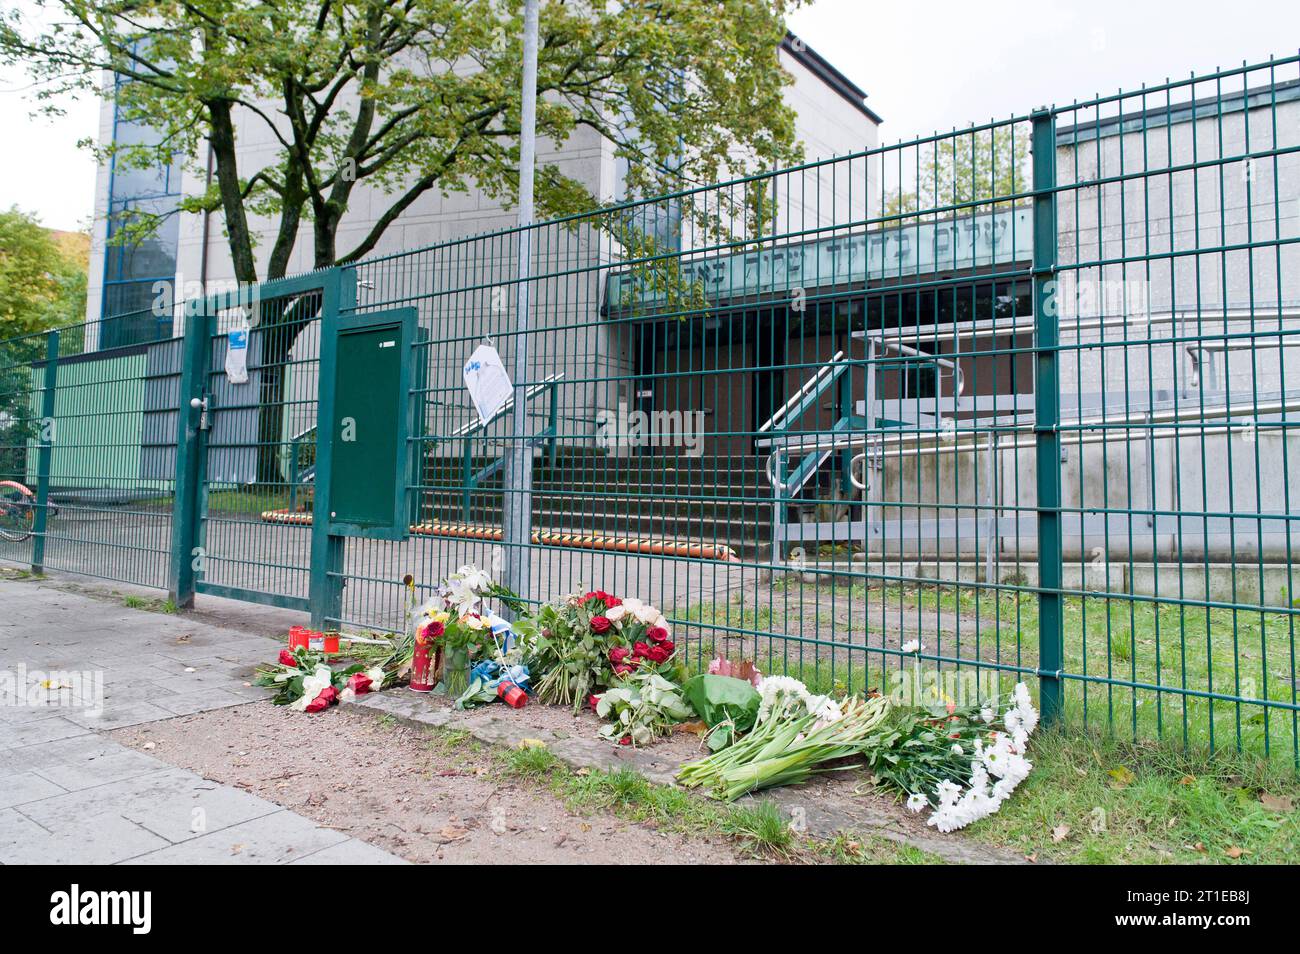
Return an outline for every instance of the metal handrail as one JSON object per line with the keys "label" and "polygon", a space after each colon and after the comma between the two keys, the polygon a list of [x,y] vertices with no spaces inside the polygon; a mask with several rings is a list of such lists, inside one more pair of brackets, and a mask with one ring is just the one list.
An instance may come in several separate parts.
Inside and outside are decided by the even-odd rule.
{"label": "metal handrail", "polygon": [[295,512],[297,493],[299,485],[314,481],[315,469],[314,461],[307,476],[303,477],[300,470],[300,449],[307,435],[316,433],[318,424],[312,424],[289,439],[289,447],[290,456],[289,465],[289,512]]}
{"label": "metal handrail", "polygon": [[[891,431],[887,433],[879,432],[833,435],[815,435],[803,440],[796,439],[769,454],[769,459],[779,453],[847,450],[862,446],[873,446],[879,453],[901,456],[913,453],[943,453],[980,449],[972,444],[957,444],[954,436],[946,438],[941,431]],[[1154,424],[1217,417],[1216,411],[1233,411],[1232,416],[1240,416],[1300,411],[1300,392],[1285,400],[1254,404],[1244,402],[1238,406],[1222,405],[1137,412],[1126,415],[1110,415],[1062,420],[1057,429],[1100,427],[1123,429],[1142,429]],[[1032,419],[1019,419],[997,425],[999,433],[1007,435],[1029,433],[1035,429]],[[1243,425],[1214,421],[1196,435],[1243,429]],[[931,441],[942,442],[941,446],[917,448],[913,451],[886,451],[884,445],[916,444]],[[1080,435],[1063,438],[1063,445],[1098,442],[1097,435]],[[1253,425],[1256,431],[1270,429],[1276,422],[1264,422]],[[1178,436],[1178,431],[1157,431],[1152,437]],[[1032,441],[1025,445],[1001,441],[998,447],[1032,446]],[[1127,431],[1114,439],[1131,439]]]}
{"label": "metal handrail", "polygon": [[757,433],[763,433],[773,429],[783,420],[785,415],[812,390],[816,388],[825,387],[820,382],[822,378],[829,374],[833,376],[838,374],[844,366],[837,369],[833,367],[843,360],[845,353],[841,350],[836,352],[828,362],[820,367],[764,424],[759,427]]}
{"label": "metal handrail", "polygon": [[[505,458],[500,458],[476,472],[473,469],[472,444],[474,433],[487,427],[500,418],[514,406],[514,397],[513,393],[487,421],[470,422],[454,431],[449,439],[463,441],[462,464],[462,513],[465,520],[469,521],[472,508],[472,494],[481,482],[503,468]],[[556,387],[564,376],[564,372],[557,372],[548,376],[542,381],[527,388],[525,392],[525,407],[536,396],[544,391],[550,391],[550,404],[547,427],[538,434],[528,438],[526,442],[527,446],[534,446],[543,441],[548,443],[548,458],[552,466],[556,460],[558,429],[558,403]]]}
{"label": "metal handrail", "polygon": [[949,369],[956,384],[954,396],[961,396],[964,391],[964,373],[957,361],[917,349],[898,340],[892,340],[880,335],[869,335],[864,331],[852,332],[853,337],[863,340],[870,340],[880,348],[890,350],[909,357],[918,357],[924,359],[926,363],[932,363],[940,367]]}
{"label": "metal handrail", "polygon": [[[449,439],[457,439],[468,436],[477,430],[484,429],[496,421],[513,408],[515,399],[513,392],[510,397],[496,410],[487,421],[479,420],[469,422],[454,431],[449,435]],[[525,393],[525,404],[529,403],[533,397],[552,386],[565,376],[563,372],[558,372],[548,376],[540,382],[528,387]]]}

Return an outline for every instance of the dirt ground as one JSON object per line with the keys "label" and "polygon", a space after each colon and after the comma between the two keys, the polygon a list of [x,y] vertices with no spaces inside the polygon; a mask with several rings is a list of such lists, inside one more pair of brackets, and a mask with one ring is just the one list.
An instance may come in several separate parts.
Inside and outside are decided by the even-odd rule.
{"label": "dirt ground", "polygon": [[[208,778],[246,790],[414,862],[684,864],[734,863],[740,859],[731,845],[720,839],[689,838],[601,813],[582,815],[571,813],[560,799],[538,786],[493,774],[490,754],[439,743],[440,731],[398,723],[361,708],[342,704],[314,717],[257,702],[120,730],[113,734],[119,742]],[[566,711],[537,706],[531,714],[557,724],[550,731],[594,731]],[[693,738],[667,741],[664,753],[679,758],[695,750]]]}

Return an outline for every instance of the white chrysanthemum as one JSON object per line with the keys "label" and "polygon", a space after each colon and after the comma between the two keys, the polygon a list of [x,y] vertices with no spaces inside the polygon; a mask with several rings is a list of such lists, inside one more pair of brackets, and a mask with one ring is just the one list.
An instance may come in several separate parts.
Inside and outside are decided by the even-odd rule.
{"label": "white chrysanthemum", "polygon": [[987,705],[980,710],[980,719],[986,724],[990,724],[996,719],[996,713],[994,709],[991,705]]}
{"label": "white chrysanthemum", "polygon": [[961,794],[961,787],[950,780],[945,779],[944,781],[940,782],[935,791],[936,797],[941,807],[954,805]]}
{"label": "white chrysanthemum", "polygon": [[914,793],[908,797],[906,804],[907,809],[915,813],[923,810],[930,803],[925,795],[918,793]]}
{"label": "white chrysanthemum", "polygon": [[902,645],[901,650],[904,653],[912,653],[919,652],[921,648],[921,644],[919,640],[912,640]]}
{"label": "white chrysanthemum", "polygon": [[958,743],[954,743],[951,747],[951,751],[953,755],[963,756],[965,753],[963,747]]}
{"label": "white chrysanthemum", "polygon": [[764,722],[774,714],[780,715],[794,712],[801,709],[806,709],[809,694],[806,687],[800,680],[786,676],[770,676],[764,678],[759,684],[760,705],[757,721]]}
{"label": "white chrysanthemum", "polygon": [[365,675],[371,680],[371,688],[376,691],[381,689],[386,678],[384,670],[381,666],[377,666],[365,671]]}
{"label": "white chrysanthemum", "polygon": [[808,696],[805,700],[805,705],[808,713],[816,718],[820,723],[825,724],[836,722],[843,718],[841,707],[829,697],[824,695]]}

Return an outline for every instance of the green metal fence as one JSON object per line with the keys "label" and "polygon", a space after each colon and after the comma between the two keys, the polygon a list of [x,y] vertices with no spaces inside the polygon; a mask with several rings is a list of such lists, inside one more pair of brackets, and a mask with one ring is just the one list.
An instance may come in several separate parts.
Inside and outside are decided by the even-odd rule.
{"label": "green metal fence", "polygon": [[[1300,315],[1300,61],[1291,57],[1021,114],[974,127],[517,229],[453,240],[179,307],[185,337],[103,352],[87,329],[0,346],[0,408],[7,414],[0,465],[34,484],[33,536],[0,545],[4,559],[140,582],[302,608],[329,625],[397,628],[410,577],[422,595],[465,562],[500,570],[506,547],[525,547],[533,603],[589,587],[646,599],[666,612],[691,667],[722,653],[843,690],[981,698],[1029,678],[1048,716],[1132,738],[1243,750],[1300,763],[1292,560],[1292,423],[1300,389],[1286,374]],[[420,332],[410,340],[409,525],[388,536],[334,532],[330,485],[334,443],[340,329],[414,308]],[[508,369],[526,346],[528,380],[514,381],[529,427],[515,434],[508,407],[483,421],[465,392],[463,365],[479,345],[494,347]],[[113,416],[79,452],[32,435],[43,420],[71,426],[81,406]],[[229,332],[251,323],[247,384],[232,384],[223,371]],[[529,242],[532,312],[524,335],[514,312],[519,242]],[[503,501],[529,493],[533,539],[504,540]],[[503,456],[521,443],[534,455],[531,487],[507,487]],[[140,419],[139,469],[122,462],[132,414]],[[376,494],[394,476],[376,466]]]}

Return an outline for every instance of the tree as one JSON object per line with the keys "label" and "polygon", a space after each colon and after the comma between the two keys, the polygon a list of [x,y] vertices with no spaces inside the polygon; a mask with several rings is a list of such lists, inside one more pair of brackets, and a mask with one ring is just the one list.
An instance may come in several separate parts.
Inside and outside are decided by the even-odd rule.
{"label": "tree", "polygon": [[[178,154],[197,167],[202,142],[210,146],[215,174],[209,192],[183,198],[180,210],[221,212],[236,280],[247,283],[284,276],[302,229],[310,235],[314,268],[355,261],[375,249],[387,228],[427,191],[459,192],[474,186],[508,203],[517,195],[522,5],[516,0],[36,0],[53,22],[33,29],[13,10],[0,21],[0,62],[25,62],[47,105],[68,92],[115,92],[119,117],[144,123],[159,133],[152,144],[106,144],[100,152],[130,166],[169,163]],[[777,61],[786,11],[802,0],[548,0],[540,10],[537,133],[560,143],[582,126],[602,134],[629,163],[629,192],[646,195],[719,179],[729,168],[782,166],[798,158],[792,114],[781,95],[789,78]],[[597,199],[552,166],[539,169],[535,200],[542,215],[590,210]],[[338,228],[359,183],[375,185],[386,198],[371,228],[353,246],[339,248]],[[264,363],[275,367],[312,316],[302,308],[274,309],[275,332],[264,337]],[[240,120],[261,125],[276,145],[263,159],[239,152],[236,136]],[[117,232],[127,242],[157,228],[157,217],[138,211]],[[270,246],[259,268],[253,215],[270,219]],[[263,378],[263,404],[279,404],[277,375]],[[105,71],[120,78],[115,91],[103,83]]]}
{"label": "tree", "polygon": [[0,211],[0,340],[29,335],[62,325],[84,321],[86,297],[85,263],[63,248],[57,238],[34,218],[15,207],[7,211]]}
{"label": "tree", "polygon": [[989,201],[1029,191],[1029,130],[1026,124],[958,133],[916,147],[919,170],[914,188],[905,189],[900,185],[889,193],[885,201],[885,215],[900,217],[900,222],[914,220],[917,215],[936,212],[941,217],[967,216],[1012,204],[1008,201]]}
{"label": "tree", "polygon": [[85,258],[75,255],[80,243],[72,240],[66,249],[56,237],[33,218],[15,207],[0,213],[0,479],[25,479],[28,442],[35,435],[39,403],[36,399],[36,369],[46,354],[45,330],[84,321],[86,300]]}
{"label": "tree", "polygon": [[[0,24],[0,62],[25,62],[45,101],[69,92],[105,91],[104,70],[126,80],[115,89],[120,117],[144,121],[160,134],[155,144],[104,144],[103,152],[129,164],[167,163],[178,153],[196,163],[204,140],[212,147],[216,178],[209,193],[185,198],[185,211],[222,211],[236,279],[246,282],[282,277],[303,225],[309,226],[315,268],[356,260],[373,250],[392,222],[429,190],[463,191],[472,184],[507,202],[516,194],[522,18],[518,5],[489,0],[292,0],[274,3],[237,0],[35,0],[57,16],[54,26],[31,32],[15,10]],[[541,8],[538,133],[561,143],[580,126],[598,130],[631,163],[631,188],[646,194],[715,179],[736,164],[780,165],[797,158],[791,111],[780,96],[788,77],[776,59],[786,10],[799,0],[627,0],[621,3],[551,1]],[[350,248],[338,249],[338,226],[359,183],[378,185],[390,198],[369,232]],[[596,197],[549,166],[538,175],[537,202],[542,213],[564,214],[590,209]],[[260,122],[277,145],[271,156],[259,162],[237,152],[236,119]],[[270,216],[277,225],[264,269],[258,269],[249,215]]]}

